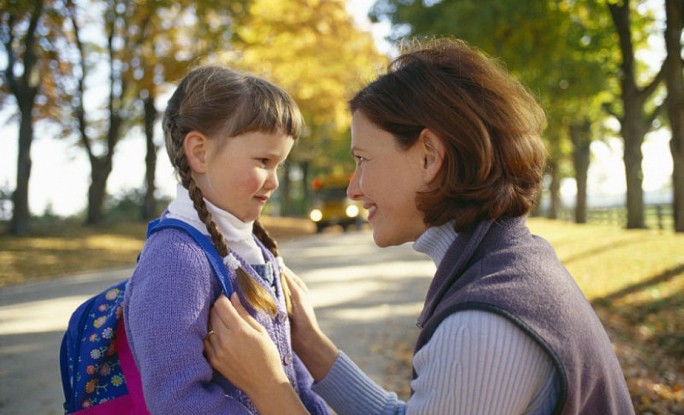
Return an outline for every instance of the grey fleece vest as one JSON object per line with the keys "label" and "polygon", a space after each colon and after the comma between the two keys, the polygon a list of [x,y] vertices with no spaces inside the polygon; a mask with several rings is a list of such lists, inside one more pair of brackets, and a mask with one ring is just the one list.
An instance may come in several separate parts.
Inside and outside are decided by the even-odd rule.
{"label": "grey fleece vest", "polygon": [[530,234],[524,223],[525,217],[478,223],[471,232],[460,233],[445,255],[430,286],[418,325],[421,329],[415,351],[420,350],[429,340],[441,321],[453,313],[463,310],[481,310],[495,313],[508,319],[536,341],[549,356],[560,376],[561,384],[559,399],[553,414],[633,414],[634,410],[622,371],[607,334],[591,306],[546,241]]}

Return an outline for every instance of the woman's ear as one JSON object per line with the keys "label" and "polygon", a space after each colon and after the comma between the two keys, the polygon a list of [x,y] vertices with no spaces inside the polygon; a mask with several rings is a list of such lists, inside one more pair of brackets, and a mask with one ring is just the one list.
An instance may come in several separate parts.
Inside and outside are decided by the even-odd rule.
{"label": "woman's ear", "polygon": [[419,137],[419,140],[422,146],[424,161],[423,159],[424,178],[426,183],[432,182],[437,176],[443,165],[446,149],[440,137],[428,129],[423,129]]}
{"label": "woman's ear", "polygon": [[196,131],[191,131],[185,136],[183,144],[186,157],[191,170],[196,173],[205,173],[207,168],[208,138],[202,134]]}

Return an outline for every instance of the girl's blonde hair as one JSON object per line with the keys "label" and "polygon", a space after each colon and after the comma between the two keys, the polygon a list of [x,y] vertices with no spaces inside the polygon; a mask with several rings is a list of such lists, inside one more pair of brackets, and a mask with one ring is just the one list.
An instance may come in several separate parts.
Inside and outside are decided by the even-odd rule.
{"label": "girl's blonde hair", "polygon": [[[295,101],[282,89],[263,79],[220,66],[202,66],[192,70],[181,81],[168,103],[163,119],[163,128],[167,152],[181,183],[188,191],[199,217],[204,223],[220,256],[228,256],[228,246],[207,208],[202,192],[193,179],[183,145],[186,135],[192,131],[197,131],[209,137],[222,140],[249,132],[282,133],[297,139],[303,126],[303,118]],[[278,311],[270,293],[249,276],[240,266],[237,271],[238,284],[245,297],[255,309],[274,315]],[[277,245],[257,219],[253,228],[254,234],[275,257],[279,255]],[[289,307],[289,297],[286,283],[281,272],[281,284]]]}

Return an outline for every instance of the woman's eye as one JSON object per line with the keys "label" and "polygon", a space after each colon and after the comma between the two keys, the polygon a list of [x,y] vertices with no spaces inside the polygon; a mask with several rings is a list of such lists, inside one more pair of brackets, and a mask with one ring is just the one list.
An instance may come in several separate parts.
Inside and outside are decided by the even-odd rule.
{"label": "woman's eye", "polygon": [[361,165],[362,163],[366,161],[366,159],[364,157],[360,156],[354,156],[357,165]]}

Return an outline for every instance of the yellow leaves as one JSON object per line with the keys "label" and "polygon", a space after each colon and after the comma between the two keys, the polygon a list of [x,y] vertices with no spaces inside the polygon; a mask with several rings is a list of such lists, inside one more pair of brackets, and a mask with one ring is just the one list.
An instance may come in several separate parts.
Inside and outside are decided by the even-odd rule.
{"label": "yellow leaves", "polygon": [[680,413],[677,411],[683,407],[684,399],[684,392],[680,383],[673,386],[655,382],[650,377],[641,377],[633,379],[627,379],[630,392],[637,391],[636,397],[635,408],[638,413],[665,414]]}
{"label": "yellow leaves", "polygon": [[252,2],[249,9],[249,13],[254,23],[272,22],[278,22],[282,24],[292,24],[312,21],[315,17],[317,9],[320,6],[319,1],[311,0],[257,0]]}
{"label": "yellow leaves", "polygon": [[339,131],[345,130],[349,123],[346,103],[352,93],[376,72],[378,66],[384,65],[386,58],[377,51],[370,33],[364,32],[355,27],[352,18],[346,10],[344,0],[256,0],[251,3],[248,17],[235,28],[236,33],[242,41],[231,53],[224,53],[220,58],[232,65],[264,77],[281,86],[293,96],[307,117],[307,123],[317,126],[334,126]]}

